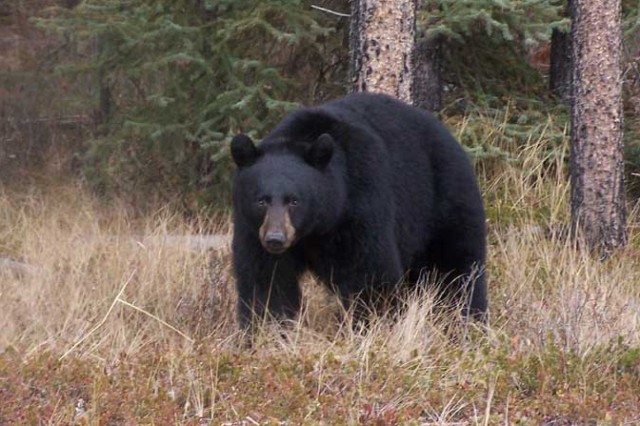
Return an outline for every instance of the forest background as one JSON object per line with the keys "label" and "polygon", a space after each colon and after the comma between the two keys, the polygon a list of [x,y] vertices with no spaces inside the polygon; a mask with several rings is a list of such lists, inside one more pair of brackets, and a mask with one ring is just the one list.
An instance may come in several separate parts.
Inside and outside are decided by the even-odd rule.
{"label": "forest background", "polygon": [[[548,0],[424,1],[417,24],[442,39],[442,101],[439,113],[473,158],[480,177],[489,219],[492,317],[490,331],[481,333],[433,315],[428,294],[410,302],[406,317],[397,323],[381,317],[373,332],[361,336],[334,324],[335,303],[310,282],[307,290],[308,308],[289,340],[280,338],[281,330],[265,330],[265,341],[252,351],[238,350],[233,317],[233,292],[226,247],[212,252],[166,243],[174,235],[229,232],[228,215],[231,168],[227,142],[240,130],[260,139],[287,111],[342,95],[349,90],[349,18],[313,7],[349,14],[348,1],[147,0],[1,0],[0,13],[0,257],[21,261],[22,270],[1,270],[0,323],[7,324],[0,333],[0,423],[13,424],[252,424],[478,424],[632,424],[639,421],[640,345],[638,241],[636,204],[640,169],[640,82],[637,2],[623,0],[625,145],[627,194],[631,208],[629,247],[603,264],[566,240],[569,109],[548,87],[552,31],[569,31],[565,2]],[[130,234],[154,236],[131,243]]]}

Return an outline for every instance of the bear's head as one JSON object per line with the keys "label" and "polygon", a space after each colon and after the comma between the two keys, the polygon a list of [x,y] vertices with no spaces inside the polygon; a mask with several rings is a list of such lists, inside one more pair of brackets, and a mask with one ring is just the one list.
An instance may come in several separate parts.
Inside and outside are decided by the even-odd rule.
{"label": "bear's head", "polygon": [[245,221],[257,235],[264,249],[272,254],[282,254],[302,238],[317,231],[328,223],[340,208],[333,177],[329,166],[334,154],[334,139],[328,134],[323,134],[311,142],[304,142],[293,144],[263,142],[257,148],[249,137],[241,134],[233,138],[231,145],[232,157],[238,168],[234,181],[233,199],[236,216]]}

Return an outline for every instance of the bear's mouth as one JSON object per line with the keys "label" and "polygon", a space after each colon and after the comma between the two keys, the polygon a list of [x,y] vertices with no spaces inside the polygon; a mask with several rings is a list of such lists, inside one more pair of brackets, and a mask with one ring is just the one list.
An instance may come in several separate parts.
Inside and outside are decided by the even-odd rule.
{"label": "bear's mouth", "polygon": [[267,242],[263,241],[262,244],[264,249],[268,252],[275,255],[279,255],[282,254],[287,251],[290,246],[289,244],[282,244],[270,242]]}

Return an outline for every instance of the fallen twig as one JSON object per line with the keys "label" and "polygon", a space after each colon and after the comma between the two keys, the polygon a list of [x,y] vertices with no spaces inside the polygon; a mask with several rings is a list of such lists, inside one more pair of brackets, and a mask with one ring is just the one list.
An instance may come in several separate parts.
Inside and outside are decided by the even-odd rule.
{"label": "fallen twig", "polygon": [[230,239],[228,235],[224,234],[210,234],[206,235],[160,235],[154,236],[144,235],[138,236],[134,235],[129,237],[139,245],[143,247],[153,244],[160,244],[172,247],[185,247],[191,250],[196,250],[213,249],[217,250],[222,249],[229,243]]}
{"label": "fallen twig", "polygon": [[117,301],[128,307],[132,308],[137,311],[142,313],[157,321],[163,325],[177,333],[192,343],[194,342],[194,339],[190,337],[165,321],[143,309],[136,306],[122,299],[118,298]]}
{"label": "fallen twig", "polygon": [[106,313],[100,322],[92,329],[80,339],[59,358],[59,361],[63,360],[64,358],[72,352],[83,342],[102,326],[104,324],[111,313],[115,306],[119,301],[121,296],[124,292],[126,288],[135,275],[136,271],[135,269],[125,282],[116,296],[113,301]]}
{"label": "fallen twig", "polygon": [[311,8],[341,17],[349,17],[352,15],[335,11],[319,6],[315,5],[311,5]]}

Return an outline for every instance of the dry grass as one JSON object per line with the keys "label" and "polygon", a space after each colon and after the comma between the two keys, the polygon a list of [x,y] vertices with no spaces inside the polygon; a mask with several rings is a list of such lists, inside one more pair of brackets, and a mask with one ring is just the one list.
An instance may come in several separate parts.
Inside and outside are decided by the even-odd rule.
{"label": "dry grass", "polygon": [[[21,275],[4,269],[0,274],[0,424],[263,424],[478,425],[501,424],[635,424],[640,420],[637,390],[640,385],[640,269],[636,213],[631,215],[631,246],[606,262],[599,262],[564,238],[562,230],[568,219],[568,191],[563,165],[544,154],[544,134],[519,153],[517,161],[486,173],[482,181],[490,219],[490,325],[485,328],[436,313],[429,293],[408,299],[405,314],[397,321],[378,317],[367,333],[359,334],[340,323],[336,302],[309,279],[305,286],[305,311],[297,323],[285,330],[266,326],[253,349],[243,348],[234,323],[234,294],[227,249],[208,252],[174,244],[138,244],[126,236],[133,234],[166,235],[212,232],[211,220],[190,225],[166,209],[148,217],[136,217],[123,205],[98,201],[76,185],[63,185],[27,193],[0,189],[0,257],[11,257],[34,267]],[[219,223],[220,232],[228,232],[228,222]]]}
{"label": "dry grass", "polygon": [[[0,200],[4,231],[0,242],[9,252],[5,254],[35,267],[33,272],[17,276],[13,273],[5,273],[2,290],[3,294],[0,321],[10,326],[0,330],[0,346],[20,348],[28,353],[42,349],[63,350],[87,334],[114,304],[109,316],[100,329],[78,349],[83,353],[103,353],[137,352],[146,345],[173,340],[172,331],[157,319],[164,318],[190,330],[195,335],[229,325],[228,296],[225,292],[227,276],[222,258],[213,258],[207,253],[190,249],[186,243],[182,246],[149,243],[145,245],[132,239],[131,235],[197,234],[201,230],[186,224],[165,210],[146,219],[132,219],[123,206],[102,204],[89,196],[78,186],[55,188],[53,193],[16,195],[5,194]],[[212,277],[210,268],[220,273]]]}

